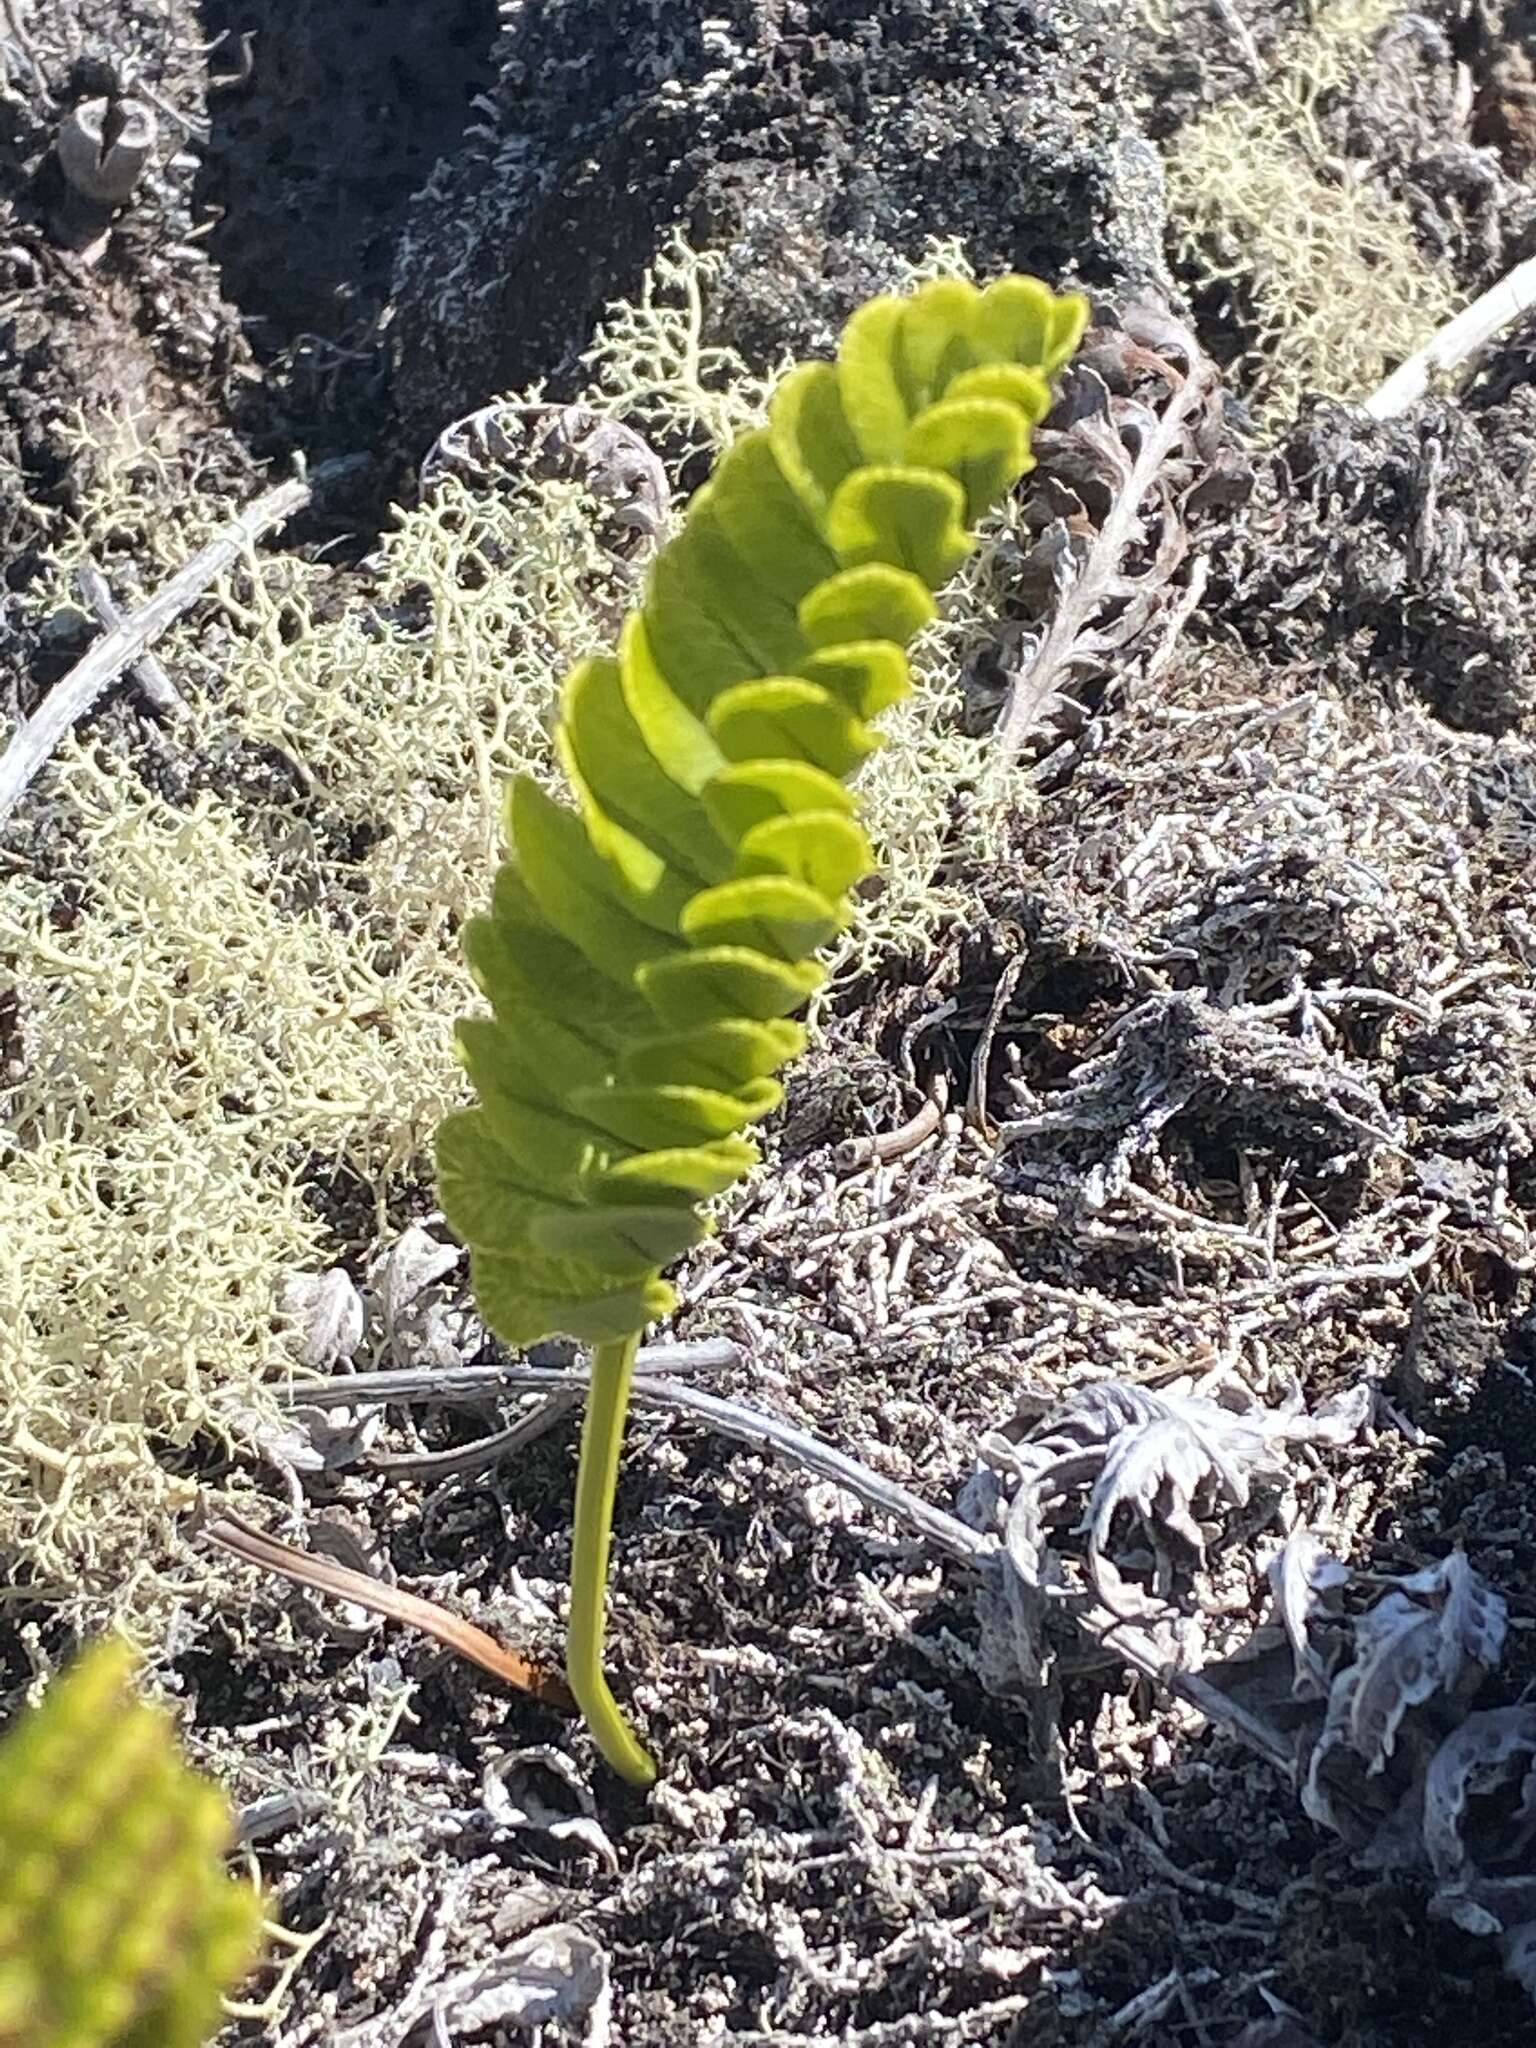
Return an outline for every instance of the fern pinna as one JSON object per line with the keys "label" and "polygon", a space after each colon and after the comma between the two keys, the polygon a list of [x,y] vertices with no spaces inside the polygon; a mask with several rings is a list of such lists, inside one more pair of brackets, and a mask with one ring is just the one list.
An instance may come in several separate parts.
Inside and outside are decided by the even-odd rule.
{"label": "fern pinna", "polygon": [[794,1016],[823,979],[814,954],[845,925],[849,892],[874,866],[845,781],[879,743],[868,721],[907,691],[906,643],[935,615],[934,596],[975,544],[971,525],[1030,468],[1030,433],[1049,408],[1049,382],[1083,334],[1087,302],[1014,275],[980,289],[955,279],[867,303],[846,326],[835,361],[801,364],[776,389],[766,426],[733,444],[650,569],[644,601],[623,626],[616,657],[583,661],[565,683],[556,738],[574,809],[524,777],[507,794],[508,859],[496,878],[491,910],[465,927],[467,958],[494,1014],[461,1022],[458,1042],[480,1106],[445,1120],[437,1144],[442,1208],[471,1251],[474,1294],[489,1326],[514,1345],[561,1333],[595,1347],[577,1491],[568,1664],[571,1686],[607,1759],[631,1781],[649,1783],[655,1768],[620,1716],[602,1673],[602,1609],[617,1462],[638,1334],[675,1304],[660,1271],[708,1228],[700,1204],[732,1185],[759,1157],[744,1130],[781,1099],[775,1074],[805,1043]]}

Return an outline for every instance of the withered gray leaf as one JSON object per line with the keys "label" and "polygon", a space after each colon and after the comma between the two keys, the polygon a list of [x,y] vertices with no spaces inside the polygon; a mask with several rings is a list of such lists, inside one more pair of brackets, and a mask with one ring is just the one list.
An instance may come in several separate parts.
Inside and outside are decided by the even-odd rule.
{"label": "withered gray leaf", "polygon": [[1074,687],[1124,670],[1124,658],[1146,639],[1168,606],[1201,522],[1241,504],[1252,484],[1251,470],[1225,421],[1218,375],[1191,332],[1167,307],[1147,297],[1100,315],[1063,375],[1052,412],[1033,437],[1037,462],[1024,503],[1025,522],[1041,541],[1027,557],[1018,595],[1029,616],[1012,627],[1000,660],[1008,696],[996,732],[1003,755],[1019,751],[1036,728],[1070,713]]}
{"label": "withered gray leaf", "polygon": [[412,1224],[375,1264],[370,1275],[371,1288],[378,1305],[386,1333],[392,1332],[431,1286],[451,1272],[463,1260],[462,1248],[437,1240],[423,1224]]}
{"label": "withered gray leaf", "polygon": [[593,1793],[573,1761],[561,1751],[545,1744],[513,1751],[490,1762],[483,1773],[482,1796],[487,1811],[497,1823],[517,1833],[542,1834],[558,1845],[580,1847],[596,1855],[607,1870],[616,1873],[620,1863],[612,1842],[598,1820]]}
{"label": "withered gray leaf", "polygon": [[470,2040],[495,2029],[516,2028],[537,2040],[540,2030],[550,2025],[583,2026],[586,2048],[606,2048],[611,2036],[611,1988],[607,1954],[593,1938],[571,1923],[559,1923],[522,1937],[495,1960],[452,1977],[436,1987],[405,2038],[409,2044],[424,2044],[451,2029],[450,2039]]}
{"label": "withered gray leaf", "polygon": [[1302,1525],[1293,1531],[1268,1569],[1277,1617],[1289,1642],[1294,1664],[1293,1693],[1298,1697],[1324,1698],[1328,1687],[1329,1665],[1313,1643],[1312,1630],[1319,1621],[1336,1619],[1340,1609],[1339,1595],[1352,1576],[1324,1547],[1311,1530]]}
{"label": "withered gray leaf", "polygon": [[1374,1776],[1390,1759],[1404,1715],[1438,1693],[1450,1699],[1460,1692],[1471,1664],[1473,1684],[1500,1659],[1506,1624],[1505,1602],[1472,1571],[1462,1553],[1454,1552],[1443,1561],[1398,1582],[1355,1626],[1355,1680],[1348,1712],[1348,1739]]}
{"label": "withered gray leaf", "polygon": [[352,1357],[362,1340],[365,1322],[364,1304],[349,1275],[342,1268],[332,1268],[321,1274],[297,1273],[286,1276],[278,1290],[279,1313],[292,1324],[303,1365],[316,1372],[328,1372]]}
{"label": "withered gray leaf", "polygon": [[[1425,1776],[1423,1835],[1431,1865],[1441,1882],[1460,1882],[1470,1870],[1529,1872],[1536,1843],[1536,1703],[1473,1712],[1440,1745]],[[1479,1802],[1474,1840],[1472,1819],[1473,1801]],[[1532,1877],[1532,1909],[1536,1912],[1536,1877]]]}

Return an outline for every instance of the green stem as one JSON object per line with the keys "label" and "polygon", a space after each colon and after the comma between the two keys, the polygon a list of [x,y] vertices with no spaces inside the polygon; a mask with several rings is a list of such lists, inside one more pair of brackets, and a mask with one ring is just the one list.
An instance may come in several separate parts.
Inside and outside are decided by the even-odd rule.
{"label": "green stem", "polygon": [[603,1670],[604,1608],[616,1479],[632,1376],[639,1336],[595,1347],[584,1421],[576,1493],[566,1669],[571,1689],[604,1758],[625,1780],[638,1785],[651,1785],[657,1776],[656,1765],[631,1731],[610,1690]]}

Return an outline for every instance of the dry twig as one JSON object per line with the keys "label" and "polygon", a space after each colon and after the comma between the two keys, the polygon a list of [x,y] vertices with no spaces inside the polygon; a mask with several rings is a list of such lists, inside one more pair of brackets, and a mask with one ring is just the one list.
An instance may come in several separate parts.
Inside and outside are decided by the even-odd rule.
{"label": "dry twig", "polygon": [[4,823],[67,732],[87,714],[110,684],[140,658],[146,648],[175,622],[234,561],[263,534],[280,525],[310,501],[311,486],[294,478],[274,488],[234,518],[130,617],[102,637],[44,699],[36,712],[16,729],[0,762],[0,824]]}
{"label": "dry twig", "polygon": [[[185,714],[187,707],[162,665],[154,656],[146,652],[128,671],[151,707],[163,716],[178,717]],[[125,626],[125,617],[103,572],[94,561],[87,559],[80,564],[76,572],[77,587],[102,627],[111,632]]]}
{"label": "dry twig", "polygon": [[841,1172],[854,1172],[867,1166],[891,1163],[916,1150],[939,1130],[943,1115],[943,1090],[937,1089],[906,1122],[894,1130],[842,1141],[834,1151],[834,1163]]}
{"label": "dry twig", "polygon": [[[580,1391],[586,1384],[585,1375],[560,1367],[536,1365],[490,1366],[369,1371],[296,1379],[272,1391],[281,1405],[289,1408],[352,1409],[387,1402],[426,1402],[474,1405],[511,1393]],[[642,1346],[635,1365],[638,1380],[657,1373],[684,1374],[722,1370],[740,1361],[740,1348],[727,1339]]]}
{"label": "dry twig", "polygon": [[1535,256],[1522,263],[1439,329],[1426,345],[1408,358],[1363,402],[1363,411],[1381,421],[1407,412],[1428,390],[1433,379],[1459,369],[1479,350],[1536,305],[1536,260]]}

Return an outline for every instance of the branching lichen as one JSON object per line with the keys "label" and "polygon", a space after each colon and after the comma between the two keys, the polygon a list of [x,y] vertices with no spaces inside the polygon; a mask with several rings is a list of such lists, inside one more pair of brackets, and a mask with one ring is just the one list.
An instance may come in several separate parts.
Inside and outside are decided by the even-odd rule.
{"label": "branching lichen", "polygon": [[1292,416],[1308,391],[1354,399],[1373,389],[1388,368],[1417,349],[1458,307],[1453,282],[1421,253],[1406,207],[1368,179],[1368,166],[1338,162],[1321,131],[1319,108],[1328,97],[1346,91],[1366,63],[1376,38],[1400,10],[1399,0],[1338,0],[1319,9],[1310,29],[1281,46],[1275,69],[1255,94],[1230,98],[1178,131],[1167,152],[1168,204],[1179,258],[1199,281],[1233,285],[1256,332],[1238,373],[1262,422],[1276,425]]}
{"label": "branching lichen", "polygon": [[758,375],[736,350],[706,340],[706,312],[708,289],[727,261],[724,251],[696,252],[677,232],[662,247],[633,301],[614,304],[581,360],[593,379],[585,401],[613,411],[661,437],[680,455],[718,455],[739,435],[763,423],[770,391],[787,362]]}
{"label": "branching lichen", "polygon": [[[0,903],[0,952],[18,992],[23,1056],[3,1105],[8,1136],[0,1182],[0,1282],[10,1309],[0,1335],[0,1542],[28,1589],[51,1594],[82,1620],[122,1619],[152,1634],[172,1597],[173,1520],[189,1497],[163,1456],[207,1428],[237,1433],[262,1413],[261,1385],[290,1362],[274,1307],[285,1274],[320,1262],[326,1234],[302,1183],[340,1162],[381,1201],[460,1089],[442,1024],[470,995],[452,935],[470,876],[482,872],[493,848],[495,791],[508,772],[549,772],[545,722],[560,669],[591,642],[616,569],[594,544],[588,512],[571,486],[539,484],[480,501],[451,481],[387,539],[366,601],[322,617],[323,573],[290,560],[238,579],[213,626],[182,628],[161,650],[194,704],[174,743],[215,763],[232,745],[292,764],[263,785],[233,772],[188,802],[170,803],[89,740],[72,742],[57,759],[48,802],[69,820],[72,852],[8,883]],[[124,518],[116,464],[102,464],[103,492],[60,550],[59,576]],[[148,557],[189,553],[199,538],[195,517],[181,534],[158,531]]]}

